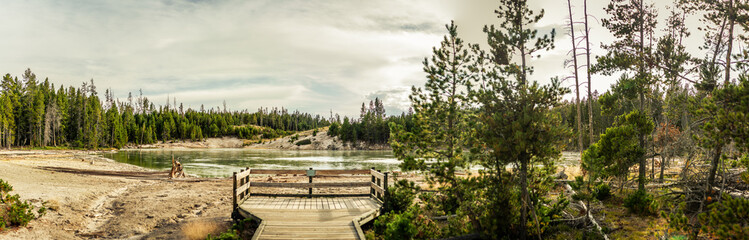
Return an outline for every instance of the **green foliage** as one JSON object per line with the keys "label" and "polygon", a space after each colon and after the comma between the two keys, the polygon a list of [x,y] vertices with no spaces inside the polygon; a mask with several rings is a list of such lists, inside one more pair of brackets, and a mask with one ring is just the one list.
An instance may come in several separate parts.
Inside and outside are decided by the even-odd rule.
{"label": "green foliage", "polygon": [[296,134],[294,135],[289,138],[289,142],[293,142],[298,140],[299,136],[300,135],[296,135]]}
{"label": "green foliage", "polygon": [[611,189],[609,185],[605,183],[600,183],[595,189],[593,194],[596,198],[597,199],[602,201],[607,199],[611,197]]}
{"label": "green foliage", "polygon": [[93,80],[83,83],[79,88],[73,87],[55,89],[47,80],[40,82],[32,71],[28,69],[23,73],[21,81],[6,74],[2,79],[0,91],[0,147],[25,146],[33,147],[62,146],[80,148],[99,148],[103,147],[120,148],[127,144],[150,144],[158,141],[201,140],[207,137],[233,136],[245,139],[254,139],[258,135],[267,138],[274,138],[329,125],[328,119],[296,111],[291,112],[283,108],[260,108],[255,114],[244,111],[229,112],[215,109],[205,110],[184,109],[181,104],[177,106],[168,103],[157,108],[148,98],[141,95],[134,99],[131,93],[125,102],[118,102],[111,91],[105,90],[103,102],[100,100]]}
{"label": "green foliage", "polygon": [[414,183],[407,180],[400,180],[395,183],[393,187],[388,187],[388,200],[385,204],[384,209],[385,212],[394,212],[398,213],[402,212],[406,210],[412,205],[415,198],[416,198],[416,194],[419,189]]}
{"label": "green foliage", "polygon": [[436,223],[423,214],[422,210],[419,207],[413,206],[402,212],[398,213],[393,211],[393,212],[386,213],[375,219],[373,227],[375,239],[393,239],[397,240],[416,239],[434,239],[440,237],[441,229]]}
{"label": "green foliage", "polygon": [[638,190],[631,194],[627,196],[624,200],[624,206],[628,208],[631,212],[641,214],[655,214],[658,210],[652,195],[651,195],[645,191]]}
{"label": "green foliage", "polygon": [[655,125],[650,121],[648,117],[637,110],[634,110],[628,114],[617,117],[614,126],[606,129],[605,133],[601,135],[599,141],[588,148],[582,155],[582,168],[598,177],[609,177],[611,176],[622,177],[627,175],[629,167],[638,163],[645,154],[645,150],[638,144],[638,135],[651,132]]}
{"label": "green foliage", "polygon": [[33,213],[34,207],[27,201],[21,201],[19,194],[11,195],[8,193],[13,189],[11,185],[0,178],[0,230],[6,227],[21,226],[25,226],[32,220],[40,217],[44,215],[46,211],[46,208],[42,207],[37,210],[37,214]]}
{"label": "green foliage", "polygon": [[252,234],[249,233],[248,230],[253,230],[258,227],[258,223],[251,219],[244,219],[232,225],[227,231],[223,232],[218,236],[214,237],[209,234],[206,238],[206,240],[235,240],[248,239],[252,238]]}
{"label": "green foliage", "polygon": [[702,229],[711,235],[721,239],[745,239],[749,238],[749,200],[741,198],[733,198],[727,195],[724,195],[722,201],[716,202],[709,205],[709,211],[699,215],[699,219],[702,224]]}
{"label": "green foliage", "polygon": [[311,139],[307,138],[309,139],[304,139],[296,142],[295,145],[300,146],[304,145],[308,145],[312,143]]}

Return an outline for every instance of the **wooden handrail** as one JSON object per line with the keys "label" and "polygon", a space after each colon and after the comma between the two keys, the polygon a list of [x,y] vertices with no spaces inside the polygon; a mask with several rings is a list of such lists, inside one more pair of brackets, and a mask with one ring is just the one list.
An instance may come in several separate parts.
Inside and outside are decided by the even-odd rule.
{"label": "wooden handrail", "polygon": [[250,196],[250,180],[249,176],[252,172],[248,166],[245,170],[240,170],[240,173],[234,172],[233,175],[233,192],[232,197],[233,205],[233,209],[235,209],[242,203]]}
{"label": "wooden handrail", "polygon": [[[317,176],[324,175],[360,175],[369,174],[371,170],[365,169],[357,169],[353,170],[315,170]],[[265,169],[252,169],[252,174],[282,174],[291,175],[295,174],[300,175],[305,175],[307,170],[287,170]]]}
{"label": "wooden handrail", "polygon": [[327,188],[350,187],[366,187],[370,186],[370,182],[329,182],[307,183],[285,183],[263,182],[256,182],[251,185],[254,187],[282,188]]}
{"label": "wooden handrail", "polygon": [[[367,170],[358,169],[352,170],[312,170],[287,170],[261,169],[254,169],[247,168],[233,173],[233,189],[232,200],[234,209],[238,208],[244,201],[250,197],[252,187],[271,188],[307,188],[311,191],[305,195],[309,197],[316,196],[326,196],[312,193],[312,188],[331,188],[354,187],[370,187],[370,191],[369,196],[385,203],[388,197],[388,173],[375,170],[374,168]],[[257,182],[251,183],[250,178],[250,174],[286,174],[307,175],[310,179],[308,183],[289,183]],[[363,175],[366,174],[371,175],[371,181],[353,182],[312,182],[313,178],[319,176],[344,175]],[[290,194],[259,194],[265,196],[278,195],[278,196]],[[291,194],[296,196],[302,194]],[[352,194],[355,195],[363,195],[361,194]]]}

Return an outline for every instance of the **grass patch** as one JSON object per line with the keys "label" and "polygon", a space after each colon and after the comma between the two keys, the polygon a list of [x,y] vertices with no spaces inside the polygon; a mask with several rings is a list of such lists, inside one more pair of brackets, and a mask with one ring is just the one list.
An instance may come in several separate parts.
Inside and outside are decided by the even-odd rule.
{"label": "grass patch", "polygon": [[181,230],[186,239],[195,240],[201,239],[205,239],[210,235],[219,235],[225,227],[224,225],[214,221],[208,221],[201,220],[197,221],[189,222],[181,226]]}
{"label": "grass patch", "polygon": [[[614,194],[608,199],[602,202],[605,207],[596,216],[599,220],[602,214],[606,218],[602,221],[609,229],[608,235],[610,239],[652,239],[666,231],[668,226],[667,220],[656,215],[642,215],[631,212],[628,208],[624,207],[624,198],[618,194]],[[634,192],[625,191],[622,195],[628,195]]]}
{"label": "grass patch", "polygon": [[209,234],[204,238],[207,240],[230,240],[251,239],[255,231],[259,225],[259,223],[251,219],[244,219],[232,225],[232,227],[223,232],[218,232],[214,235]]}

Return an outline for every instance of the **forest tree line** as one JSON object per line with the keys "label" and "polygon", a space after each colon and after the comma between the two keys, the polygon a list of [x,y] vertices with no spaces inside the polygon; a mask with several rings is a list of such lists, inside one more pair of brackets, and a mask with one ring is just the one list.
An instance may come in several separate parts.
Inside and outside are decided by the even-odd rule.
{"label": "forest tree line", "polygon": [[382,102],[377,98],[369,103],[369,107],[362,103],[360,111],[360,115],[358,119],[345,116],[341,122],[339,115],[332,122],[328,130],[328,135],[338,137],[345,142],[356,143],[360,141],[372,144],[388,144],[390,137],[390,124],[397,124],[405,126],[410,129],[413,125],[412,118],[412,112],[404,113],[397,115],[386,116],[386,111]]}
{"label": "forest tree line", "polygon": [[302,131],[329,125],[329,119],[316,115],[295,111],[291,112],[283,108],[259,108],[257,112],[251,113],[247,111],[227,111],[225,103],[223,109],[218,108],[206,110],[202,104],[199,110],[184,108],[183,104],[177,105],[176,99],[167,99],[166,104],[156,107],[155,103],[141,95],[135,97],[130,93],[125,101],[119,101],[109,89],[105,90],[103,102],[99,97],[94,81],[84,82],[77,88],[72,86],[56,88],[49,80],[39,81],[31,70],[27,69],[19,79],[8,74],[3,76],[0,91],[0,146],[5,148],[25,146],[35,147],[58,146],[93,149],[104,147],[119,148],[127,144],[148,144],[160,141],[187,140],[198,141],[210,137],[234,136],[245,139],[266,138],[274,138],[288,135],[296,131]]}

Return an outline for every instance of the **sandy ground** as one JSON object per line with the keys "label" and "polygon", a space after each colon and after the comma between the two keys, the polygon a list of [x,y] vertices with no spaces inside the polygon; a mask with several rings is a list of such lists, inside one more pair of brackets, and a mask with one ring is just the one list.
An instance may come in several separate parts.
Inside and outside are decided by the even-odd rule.
{"label": "sandy ground", "polygon": [[230,137],[224,137],[220,138],[208,138],[203,141],[181,141],[169,142],[165,143],[161,142],[153,144],[146,144],[138,146],[128,146],[125,148],[144,148],[148,149],[155,148],[162,148],[185,149],[192,149],[215,148],[239,148],[243,147],[244,140],[238,138]]}
{"label": "sandy ground", "polygon": [[[368,144],[363,142],[359,142],[355,144],[342,142],[338,137],[332,137],[327,134],[328,128],[318,128],[318,133],[313,135],[314,130],[303,131],[289,136],[274,139],[252,140],[241,139],[233,137],[209,138],[203,141],[180,141],[140,145],[141,146],[127,146],[124,148],[140,148],[151,149],[155,148],[184,149],[228,148],[270,149],[299,150],[391,150],[390,146],[386,144]],[[309,138],[311,144],[297,146],[296,143]],[[296,135],[296,140],[291,139]]]}
{"label": "sandy ground", "polygon": [[118,163],[80,151],[0,151],[0,178],[10,183],[15,190],[11,193],[16,194],[38,206],[44,203],[49,209],[46,215],[29,223],[28,227],[5,230],[0,235],[0,239],[179,239],[204,238],[207,233],[224,229],[230,223],[231,203],[231,183],[229,179],[220,179],[192,178],[173,180],[168,179],[166,173],[151,172],[135,166]]}
{"label": "sandy ground", "polygon": [[[288,136],[271,140],[263,140],[263,143],[258,143],[255,141],[246,148],[257,149],[275,149],[298,150],[389,150],[391,149],[389,145],[385,145],[367,144],[363,142],[359,142],[355,144],[342,142],[338,137],[332,137],[327,134],[328,127],[319,128],[317,133],[313,137],[314,130],[310,130],[301,132]],[[296,143],[309,138],[312,144],[297,146]],[[292,140],[293,136],[297,136],[297,140]]]}

